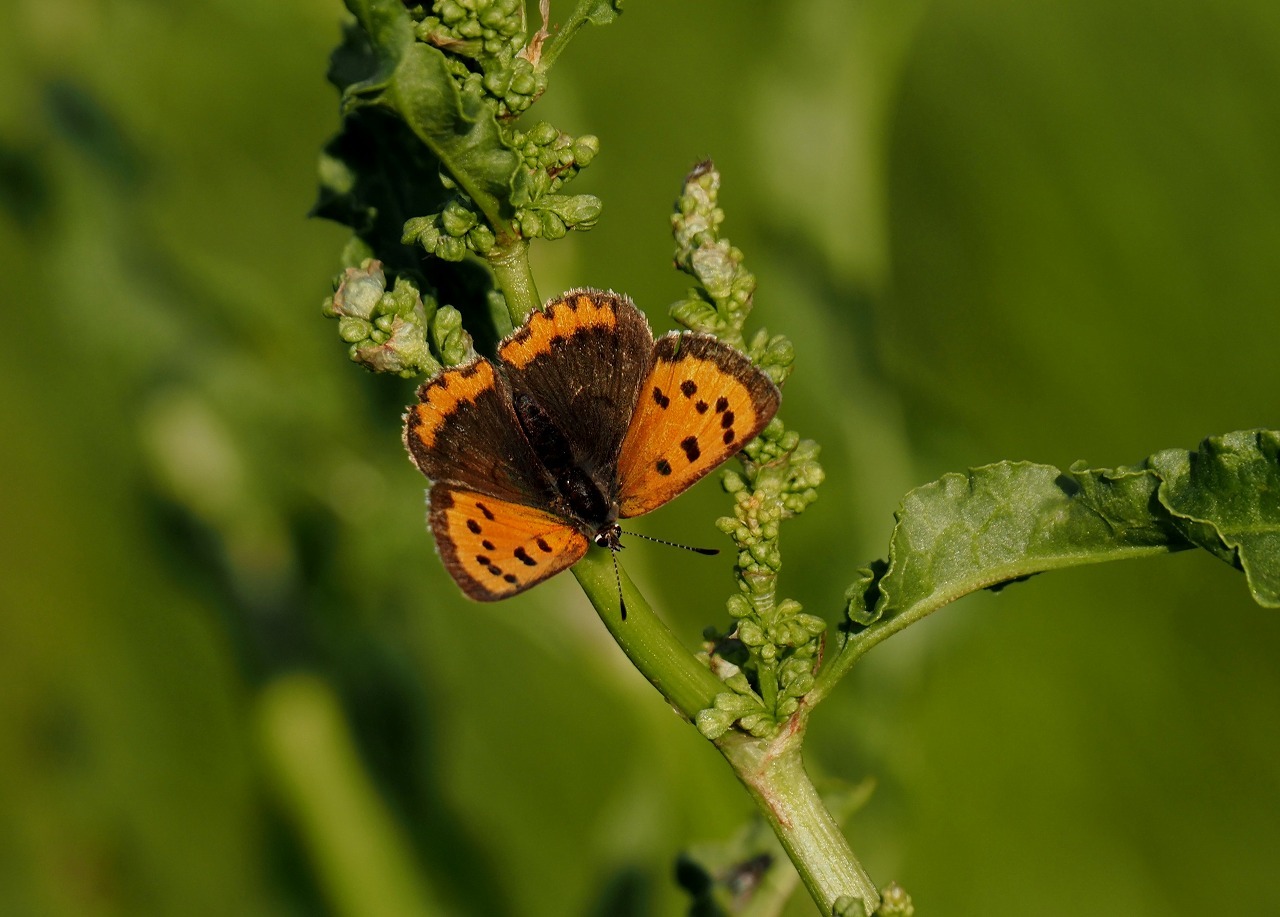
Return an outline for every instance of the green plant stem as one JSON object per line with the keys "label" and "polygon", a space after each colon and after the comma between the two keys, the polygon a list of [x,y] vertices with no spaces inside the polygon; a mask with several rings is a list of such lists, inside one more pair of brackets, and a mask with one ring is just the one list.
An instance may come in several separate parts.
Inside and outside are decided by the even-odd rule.
{"label": "green plant stem", "polygon": [[605,625],[636,668],[691,722],[699,711],[712,706],[715,696],[725,689],[720,680],[695,658],[656,614],[623,571],[619,571],[627,612],[626,620],[621,618],[617,585],[610,551],[593,546],[587,555],[571,569]]}
{"label": "green plant stem", "polygon": [[[805,772],[800,750],[806,717],[797,714],[777,738],[762,741],[733,730],[717,742],[717,746],[762,810],[815,901],[829,914],[836,899],[849,894],[863,900],[869,914],[879,905],[877,889],[854,855],[837,824]],[[600,617],[636,668],[690,721],[701,710],[711,707],[724,685],[681,644],[651,608],[623,571],[619,572],[628,617],[622,619],[612,560],[608,551],[594,546],[572,570]]]}
{"label": "green plant stem", "polygon": [[531,312],[541,307],[542,302],[537,290],[528,259],[528,241],[518,238],[495,246],[487,255],[488,262],[505,297],[513,327],[518,327]]}
{"label": "green plant stem", "polygon": [[868,914],[873,913],[880,903],[878,891],[852,851],[841,829],[813,785],[804,767],[801,750],[805,719],[797,714],[778,737],[766,742],[734,732],[728,734],[716,743],[755,800],[785,849],[810,894],[822,913],[830,914],[836,901],[844,895],[861,899]]}
{"label": "green plant stem", "polygon": [[594,0],[580,0],[574,11],[542,50],[538,65],[541,70],[548,70],[562,51],[567,47],[569,43],[579,30],[590,22],[591,10],[599,4]]}
{"label": "green plant stem", "polygon": [[347,722],[332,688],[315,676],[295,674],[280,677],[263,689],[256,710],[258,731],[269,775],[314,862],[314,871],[326,893],[333,913],[345,917],[434,917],[445,912],[412,859],[411,844],[387,809],[359,759]]}

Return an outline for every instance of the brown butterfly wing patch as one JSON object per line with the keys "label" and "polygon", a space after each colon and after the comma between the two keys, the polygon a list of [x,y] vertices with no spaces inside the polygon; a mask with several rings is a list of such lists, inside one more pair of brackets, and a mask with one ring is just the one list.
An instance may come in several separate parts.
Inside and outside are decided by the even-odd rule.
{"label": "brown butterfly wing patch", "polygon": [[621,450],[618,472],[619,515],[624,518],[642,515],[666,503],[736,453],[762,430],[775,414],[781,397],[776,386],[742,354],[712,337],[697,334],[668,335],[656,342],[651,370],[644,383]]}
{"label": "brown butterfly wing patch", "polygon": [[558,517],[542,510],[505,501],[484,494],[437,483],[430,491],[430,522],[444,565],[467,596],[478,601],[495,601],[519,593],[569,567],[586,554],[589,542],[584,535]]}
{"label": "brown butterfly wing patch", "polygon": [[555,489],[537,455],[520,430],[506,383],[489,360],[478,358],[467,364],[444,372],[418,388],[419,403],[410,406],[405,415],[404,441],[414,463],[430,481],[451,483],[514,502],[543,504],[551,499]]}
{"label": "brown butterfly wing patch", "polygon": [[527,395],[537,404],[540,411],[569,440],[573,462],[605,487],[611,485],[619,451],[641,386],[648,373],[654,341],[646,319],[628,297],[616,293],[587,289],[572,290],[529,317],[526,323],[501,344],[498,353],[515,400]]}

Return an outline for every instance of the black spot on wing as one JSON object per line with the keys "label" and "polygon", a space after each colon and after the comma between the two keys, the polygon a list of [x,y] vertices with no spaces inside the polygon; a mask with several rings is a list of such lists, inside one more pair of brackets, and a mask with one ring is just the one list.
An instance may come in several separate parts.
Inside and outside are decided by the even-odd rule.
{"label": "black spot on wing", "polygon": [[679,443],[681,447],[690,462],[696,461],[701,455],[697,437],[695,436],[688,436]]}
{"label": "black spot on wing", "polygon": [[655,464],[655,467],[659,474],[666,476],[672,474],[672,467],[668,460],[664,458],[660,458]]}

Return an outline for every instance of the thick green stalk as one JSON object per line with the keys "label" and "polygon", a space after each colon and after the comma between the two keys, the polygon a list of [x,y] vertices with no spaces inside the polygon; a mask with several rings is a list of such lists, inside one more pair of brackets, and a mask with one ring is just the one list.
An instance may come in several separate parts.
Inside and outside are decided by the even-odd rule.
{"label": "thick green stalk", "polygon": [[333,912],[344,917],[434,917],[444,912],[414,862],[409,841],[384,803],[360,761],[347,722],[331,687],[314,676],[296,674],[280,677],[263,690],[257,708],[259,734],[269,774],[310,855]]}
{"label": "thick green stalk", "polygon": [[610,552],[593,546],[588,554],[571,569],[605,625],[636,668],[687,718],[692,720],[699,711],[712,706],[715,696],[725,689],[720,680],[685,647],[655,613],[624,572],[620,571],[622,594],[626,604],[626,620],[621,617],[617,584]]}
{"label": "thick green stalk", "polygon": [[[759,740],[733,730],[716,744],[762,810],[815,901],[829,914],[837,898],[853,895],[863,901],[869,914],[879,905],[879,895],[805,772],[800,750],[805,720],[794,716],[781,735],[771,740]],[[594,547],[572,570],[600,617],[632,662],[671,704],[692,720],[700,710],[707,709],[726,687],[682,645],[650,607],[626,575],[620,571],[622,597],[626,602],[627,619],[622,618],[612,559],[608,551]]]}
{"label": "thick green stalk", "polygon": [[838,898],[849,896],[862,900],[866,913],[873,913],[880,903],[880,894],[852,851],[841,829],[822,800],[804,768],[801,749],[805,721],[797,716],[777,738],[766,742],[735,732],[728,733],[716,744],[757,803],[795,866],[812,898],[824,914],[830,914]]}
{"label": "thick green stalk", "polygon": [[513,327],[518,327],[529,313],[541,307],[542,302],[537,290],[528,259],[528,241],[518,238],[495,246],[486,257],[506,300]]}

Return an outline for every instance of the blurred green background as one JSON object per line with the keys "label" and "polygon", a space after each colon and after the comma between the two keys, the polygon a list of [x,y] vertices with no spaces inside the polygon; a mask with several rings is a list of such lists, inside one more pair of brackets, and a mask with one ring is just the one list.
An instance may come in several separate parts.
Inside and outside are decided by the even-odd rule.
{"label": "blurred green background", "polygon": [[[0,10],[0,259],[10,345],[0,366],[0,508],[0,913],[7,915],[398,915],[418,896],[463,915],[666,915],[684,912],[671,867],[681,846],[728,836],[751,809],[726,767],[625,662],[568,576],[494,607],[467,603],[444,575],[423,524],[423,481],[403,456],[397,429],[412,383],[371,377],[346,361],[333,325],[319,316],[345,232],[308,219],[317,150],[337,126],[336,99],[323,74],[344,11],[334,2],[13,0]],[[798,0],[794,3],[631,1],[617,25],[584,33],[557,66],[534,116],[602,139],[602,154],[574,187],[601,195],[606,213],[595,231],[533,251],[542,295],[583,283],[629,291],[659,326],[685,284],[671,269],[667,214],[685,170],[707,154],[723,169],[727,230],[760,278],[756,320],[793,337],[800,355],[783,410],[788,424],[821,442],[828,481],[819,504],[785,531],[785,591],[834,622],[856,567],[885,552],[895,505],[905,490],[949,471],[1005,458],[1116,465],[1230,429],[1280,425],[1280,6],[1273,1]],[[848,833],[875,879],[901,881],[923,915],[1275,913],[1274,853],[1280,840],[1280,618],[1252,604],[1237,572],[1190,552],[1150,562],[1069,571],[965,600],[876,650],[814,719],[808,757],[819,775],[880,783]],[[723,623],[730,563],[637,546],[625,564],[690,646],[707,622]],[[725,498],[710,481],[642,522],[649,533],[709,544]]]}

